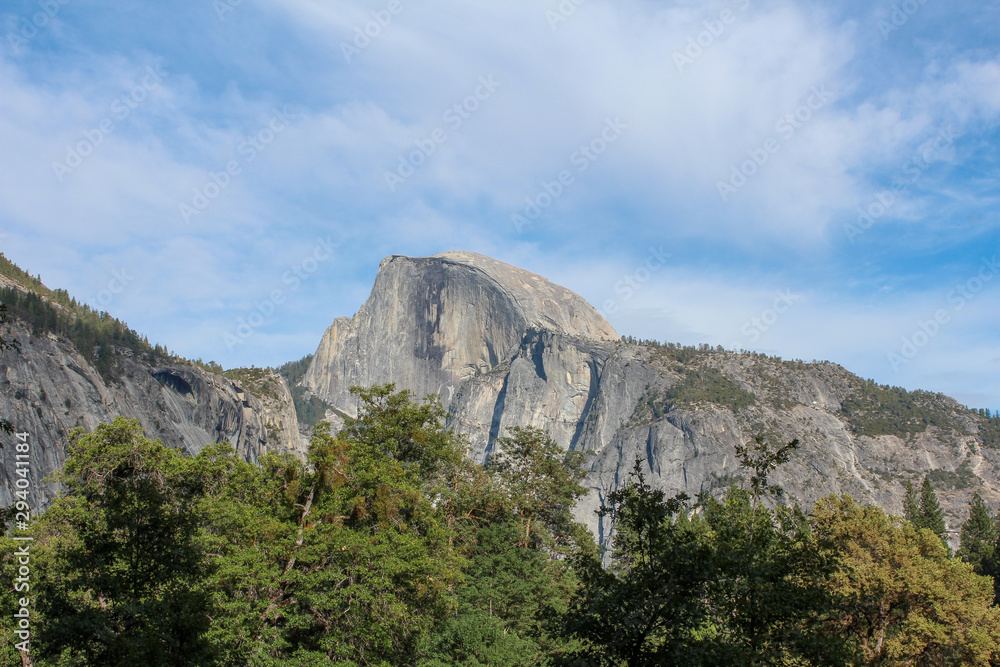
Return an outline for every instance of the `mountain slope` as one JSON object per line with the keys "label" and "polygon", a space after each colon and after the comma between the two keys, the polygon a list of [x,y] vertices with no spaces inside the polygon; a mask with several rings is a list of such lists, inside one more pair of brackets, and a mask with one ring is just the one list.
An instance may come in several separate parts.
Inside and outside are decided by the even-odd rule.
{"label": "mountain slope", "polygon": [[[98,423],[111,421],[117,415],[138,419],[150,438],[160,438],[165,444],[193,454],[211,442],[229,441],[245,459],[254,460],[266,451],[304,453],[288,383],[275,374],[255,369],[228,371],[229,378],[166,353],[106,314],[97,313],[78,304],[64,292],[49,290],[0,255],[0,302],[7,304],[11,323],[4,335],[18,340],[20,349],[0,352],[0,412],[17,430],[28,433],[31,446],[31,479],[35,481],[35,506],[44,506],[57,490],[53,485],[39,483],[65,460],[68,433],[76,427],[92,430]],[[0,476],[0,505],[11,503],[16,469],[13,446],[0,449],[4,464]]]}
{"label": "mountain slope", "polygon": [[485,461],[499,436],[515,425],[544,427],[563,448],[589,452],[591,494],[579,504],[576,515],[600,535],[604,532],[594,512],[603,498],[621,484],[637,457],[643,461],[652,482],[670,493],[720,492],[738,473],[734,446],[762,433],[776,443],[798,438],[803,446],[775,477],[794,500],[808,503],[830,493],[846,492],[899,513],[904,483],[929,474],[937,486],[953,534],[961,521],[971,492],[977,490],[992,504],[1000,503],[1000,420],[971,411],[942,395],[878,386],[834,364],[783,361],[757,354],[622,340],[581,297],[522,270],[482,270],[488,264],[508,266],[471,253],[446,253],[426,258],[390,257],[383,261],[370,298],[353,318],[339,318],[327,331],[302,383],[343,414],[354,410],[347,386],[390,381],[417,394],[439,393],[451,413],[450,426],[469,437],[474,459]]}

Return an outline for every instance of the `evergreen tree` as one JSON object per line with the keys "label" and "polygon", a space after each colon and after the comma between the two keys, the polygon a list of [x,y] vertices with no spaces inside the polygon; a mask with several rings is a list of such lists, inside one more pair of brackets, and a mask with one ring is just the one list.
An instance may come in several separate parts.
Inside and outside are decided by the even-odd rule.
{"label": "evergreen tree", "polygon": [[925,475],[920,494],[920,500],[918,520],[914,524],[919,528],[927,528],[944,541],[946,536],[946,526],[943,517],[943,513],[929,478]]}
{"label": "evergreen tree", "polygon": [[904,519],[912,523],[917,524],[920,513],[920,507],[918,503],[916,493],[911,481],[906,481],[906,489],[903,504],[903,513]]}
{"label": "evergreen tree", "polygon": [[970,517],[961,527],[960,542],[960,547],[957,554],[962,560],[973,565],[977,573],[982,574],[982,563],[984,559],[992,557],[997,536],[996,527],[982,498],[975,492],[970,502]]}

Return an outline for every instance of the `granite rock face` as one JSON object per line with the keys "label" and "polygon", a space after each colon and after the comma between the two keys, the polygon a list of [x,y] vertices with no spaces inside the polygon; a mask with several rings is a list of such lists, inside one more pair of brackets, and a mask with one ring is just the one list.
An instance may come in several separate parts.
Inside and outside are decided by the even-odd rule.
{"label": "granite rock face", "polygon": [[[785,361],[755,354],[625,342],[586,300],[540,276],[474,253],[451,252],[426,258],[390,257],[383,261],[370,297],[353,318],[338,318],[326,332],[301,384],[333,406],[327,418],[356,412],[348,387],[390,382],[419,396],[436,392],[452,415],[448,425],[469,438],[472,458],[484,463],[511,426],[536,426],[546,429],[562,448],[587,452],[588,492],[574,512],[603,542],[610,533],[594,513],[608,493],[624,484],[637,459],[648,481],[669,493],[721,493],[741,474],[734,447],[762,433],[775,445],[797,438],[802,446],[771,479],[804,506],[830,493],[846,493],[899,514],[905,482],[932,476],[954,545],[972,493],[978,491],[992,508],[1000,504],[1000,429],[986,418],[941,395],[919,392],[905,397],[913,411],[900,413],[890,393],[832,363]],[[115,350],[113,379],[105,380],[68,340],[52,334],[33,335],[17,320],[3,334],[20,340],[21,350],[0,352],[0,413],[29,436],[36,506],[43,506],[58,489],[38,483],[65,460],[68,432],[77,425],[89,430],[120,415],[137,419],[149,436],[193,455],[212,442],[228,441],[250,462],[267,452],[306,454],[286,380],[268,370],[248,369],[222,376],[185,364],[156,365],[126,349]],[[0,504],[9,505],[17,479],[13,438],[3,438]]]}
{"label": "granite rock face", "polygon": [[[154,366],[123,351],[117,358],[116,380],[106,382],[70,342],[52,334],[34,335],[25,327],[15,322],[7,333],[20,342],[20,351],[8,350],[0,353],[0,413],[19,430],[28,434],[35,507],[45,506],[58,490],[55,485],[40,482],[65,461],[69,430],[79,426],[88,432],[120,415],[138,420],[148,437],[193,455],[210,443],[229,441],[242,458],[253,461],[266,452],[290,452],[298,456],[305,456],[289,387],[280,376],[268,374],[269,395],[256,396],[236,382],[193,366],[181,365]],[[6,435],[2,451],[3,468],[0,472],[0,505],[9,505],[15,485],[15,451],[12,437]]]}
{"label": "granite rock face", "polygon": [[[522,270],[473,253],[453,252],[425,258],[391,257],[383,260],[370,297],[353,318],[338,318],[325,334],[303,383],[341,413],[354,414],[348,386],[393,382],[419,396],[437,392],[452,415],[449,425],[470,439],[473,459],[484,462],[510,426],[544,427],[563,448],[589,452],[588,495],[577,505],[576,514],[603,541],[609,533],[594,513],[608,493],[625,483],[638,458],[649,481],[670,493],[721,493],[740,473],[734,447],[763,432],[775,445],[798,437],[802,446],[772,480],[784,486],[790,499],[807,505],[828,494],[846,492],[899,514],[906,479],[919,483],[928,472],[947,482],[937,489],[954,543],[972,492],[978,490],[993,507],[1000,503],[1000,451],[983,445],[977,416],[946,397],[928,394],[924,399],[950,426],[897,435],[866,435],[842,408],[847,399],[865,392],[864,382],[836,364],[788,362],[757,355],[704,348],[687,357],[653,346],[624,343],[601,316],[578,295]],[[700,383],[708,387],[727,386],[739,404],[675,391]]]}
{"label": "granite rock face", "polygon": [[302,384],[335,407],[352,415],[354,408],[348,387],[393,382],[421,397],[428,393],[439,393],[447,404],[453,399],[455,390],[466,381],[490,371],[513,357],[528,329],[569,333],[600,341],[616,341],[619,335],[595,309],[578,295],[533,273],[475,253],[449,252],[426,258],[395,256],[383,259],[370,297],[353,318],[337,318],[325,333]]}

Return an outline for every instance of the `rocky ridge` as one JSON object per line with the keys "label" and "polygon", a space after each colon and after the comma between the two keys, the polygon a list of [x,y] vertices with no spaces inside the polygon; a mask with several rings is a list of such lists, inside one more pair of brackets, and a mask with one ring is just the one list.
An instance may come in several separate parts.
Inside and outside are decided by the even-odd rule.
{"label": "rocky ridge", "polygon": [[750,353],[622,341],[604,319],[578,295],[522,270],[473,253],[453,252],[425,258],[391,257],[383,260],[370,297],[353,318],[338,318],[327,331],[302,382],[339,412],[351,414],[355,406],[346,388],[390,381],[419,395],[438,393],[451,414],[450,426],[470,439],[473,459],[486,461],[499,436],[515,425],[544,427],[563,448],[588,452],[588,494],[575,512],[603,540],[606,532],[594,512],[605,496],[623,484],[638,457],[652,483],[670,493],[720,493],[739,472],[734,447],[764,433],[774,444],[798,438],[802,447],[774,478],[793,500],[807,504],[824,495],[846,492],[899,513],[905,482],[931,474],[954,538],[971,494],[976,489],[994,506],[1000,502],[1000,449],[983,431],[989,420],[944,396],[879,387],[831,363],[790,362]]}
{"label": "rocky ridge", "polygon": [[[23,323],[15,322],[3,334],[17,339],[20,349],[0,352],[0,413],[20,431],[29,434],[31,479],[35,481],[33,503],[43,508],[59,489],[53,483],[39,483],[65,461],[69,432],[78,426],[87,431],[120,415],[138,420],[149,438],[158,438],[165,444],[193,455],[210,443],[229,441],[243,458],[253,461],[267,452],[289,452],[303,457],[304,448],[287,383],[274,373],[259,371],[260,377],[231,379],[176,360],[166,363],[154,363],[126,348],[115,351],[114,378],[107,381],[69,340],[51,333],[37,334]],[[6,435],[1,453],[3,466],[0,476],[0,505],[10,505],[15,487],[15,451],[12,437]]]}
{"label": "rocky ridge", "polygon": [[[793,500],[806,504],[829,493],[846,492],[899,513],[905,481],[932,477],[954,541],[972,491],[978,491],[992,507],[1000,504],[1000,418],[971,411],[942,395],[877,386],[830,362],[806,363],[700,346],[696,348],[624,339],[581,297],[532,273],[474,253],[452,252],[425,258],[394,256],[384,259],[370,296],[355,316],[338,318],[328,329],[295,391],[327,400],[332,422],[356,410],[349,386],[393,382],[419,396],[438,393],[450,412],[449,426],[468,437],[475,461],[485,461],[510,426],[544,427],[563,448],[588,452],[588,493],[575,512],[603,540],[608,535],[594,512],[606,495],[624,483],[637,458],[650,482],[670,493],[721,493],[739,472],[734,447],[762,433],[775,444],[798,438],[803,446],[774,477]],[[211,442],[228,441],[251,462],[269,451],[304,456],[305,444],[287,381],[268,369],[239,369],[223,373],[149,350],[148,344],[88,346],[15,317],[2,335],[19,339],[21,350],[0,352],[0,413],[31,436],[31,479],[41,480],[64,461],[69,430],[78,426],[88,430],[121,414],[139,420],[148,435],[192,455]],[[14,487],[14,447],[5,446],[0,477],[0,503],[9,505]],[[62,317],[74,317],[67,294],[57,298],[41,296]],[[22,281],[0,274],[0,289],[40,290]],[[44,505],[57,488],[39,484],[36,505]]]}

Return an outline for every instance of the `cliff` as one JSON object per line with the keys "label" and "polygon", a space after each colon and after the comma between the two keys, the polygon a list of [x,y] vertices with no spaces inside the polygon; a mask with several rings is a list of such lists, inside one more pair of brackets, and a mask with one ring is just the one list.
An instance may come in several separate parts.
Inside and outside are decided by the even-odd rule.
{"label": "cliff", "polygon": [[[302,457],[304,450],[287,382],[271,372],[256,371],[260,376],[231,379],[176,360],[156,360],[154,355],[117,347],[110,355],[110,372],[103,376],[68,339],[50,332],[38,332],[15,319],[3,335],[17,339],[20,349],[0,352],[0,414],[27,435],[31,446],[30,468],[34,491],[33,505],[44,507],[57,491],[56,485],[39,483],[65,460],[69,431],[78,426],[87,431],[120,415],[138,420],[149,437],[194,455],[209,443],[229,441],[243,458],[252,461],[267,452],[289,452]],[[12,503],[15,475],[13,438],[5,437],[6,446],[0,452],[4,462],[0,477],[0,506]]]}
{"label": "cliff", "polygon": [[615,341],[619,335],[582,297],[537,275],[482,255],[466,252],[450,252],[426,258],[392,256],[382,261],[371,295],[353,318],[339,317],[325,332],[303,382],[315,394],[341,410],[353,415],[353,404],[348,391],[350,386],[393,382],[418,394],[438,393],[449,403],[459,385],[511,359],[527,329],[574,333],[596,340]]}
{"label": "cliff", "polygon": [[785,361],[756,354],[623,341],[597,312],[578,295],[527,272],[473,253],[453,252],[425,258],[391,257],[383,260],[370,297],[353,318],[338,318],[324,335],[303,384],[344,414],[355,410],[346,388],[392,381],[419,396],[437,392],[449,410],[451,427],[470,438],[475,460],[486,461],[498,436],[514,425],[544,427],[563,448],[588,452],[588,494],[575,513],[603,539],[605,533],[594,512],[607,494],[620,486],[639,457],[651,482],[669,493],[720,493],[739,474],[734,446],[763,433],[776,445],[798,437],[802,446],[772,480],[785,488],[790,499],[807,505],[826,494],[846,492],[899,514],[905,482],[932,475],[954,539],[974,489],[993,505],[1000,503],[1000,455],[996,419],[986,418],[941,395],[882,387],[853,375],[836,364]]}

